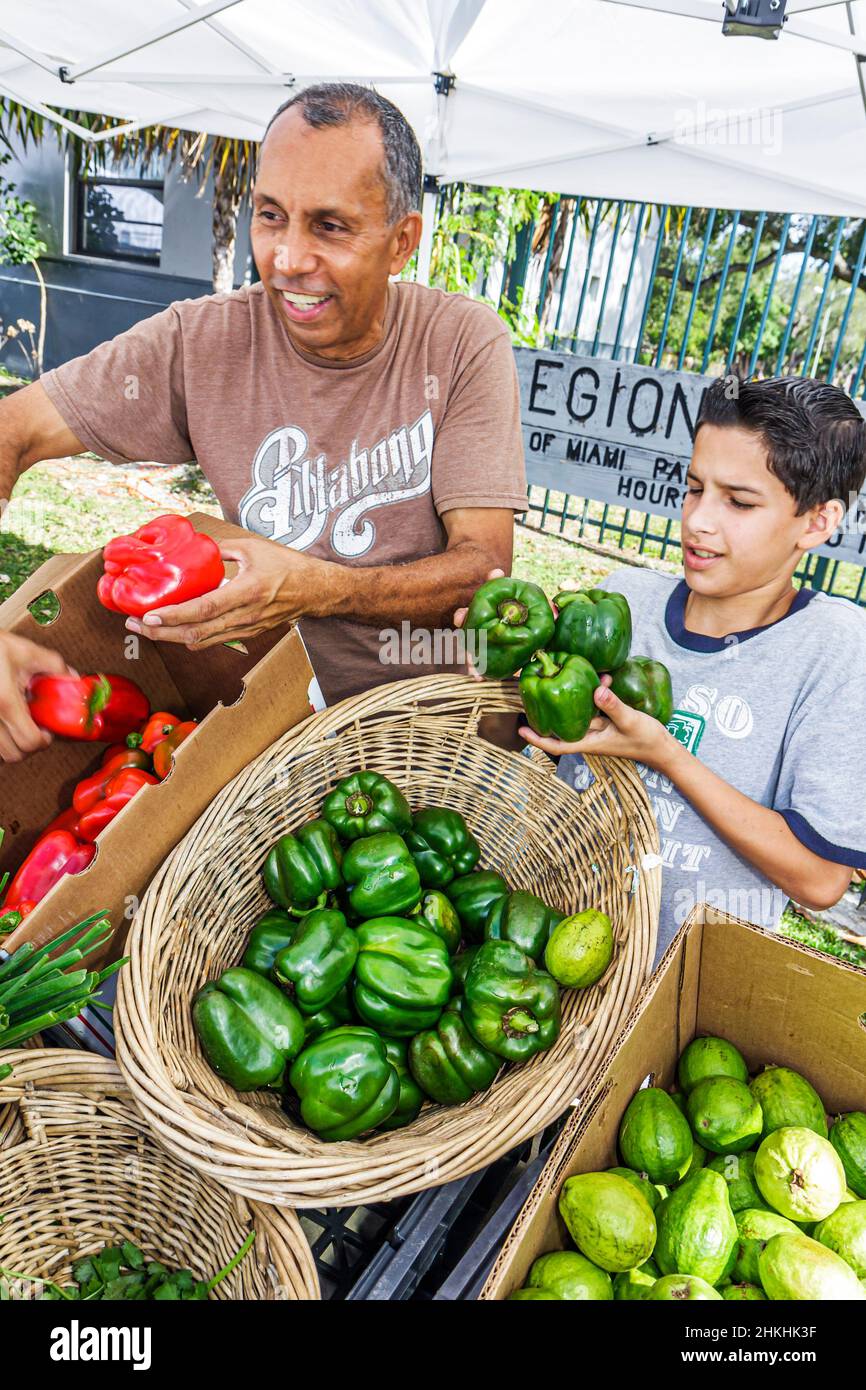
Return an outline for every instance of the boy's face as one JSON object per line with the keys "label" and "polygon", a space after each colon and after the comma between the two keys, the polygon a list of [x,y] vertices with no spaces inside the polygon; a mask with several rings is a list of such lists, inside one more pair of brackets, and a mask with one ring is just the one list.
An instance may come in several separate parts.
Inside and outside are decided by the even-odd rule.
{"label": "boy's face", "polygon": [[767,452],[758,434],[737,427],[703,424],[697,432],[687,479],[688,489],[683,505],[682,528],[685,577],[689,587],[701,594],[720,597],[749,592],[777,580],[782,573],[792,574],[802,554],[802,539],[811,528],[812,512],[797,516],[795,499],[767,466]]}

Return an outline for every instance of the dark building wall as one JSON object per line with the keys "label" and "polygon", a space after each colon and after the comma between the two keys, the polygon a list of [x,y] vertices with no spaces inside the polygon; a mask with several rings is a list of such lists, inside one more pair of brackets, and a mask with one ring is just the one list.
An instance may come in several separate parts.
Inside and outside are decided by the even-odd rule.
{"label": "dark building wall", "polygon": [[[4,177],[16,185],[18,195],[31,200],[38,209],[42,236],[49,250],[39,264],[47,285],[47,324],[44,363],[45,370],[88,351],[177,300],[211,293],[212,254],[211,249],[211,179],[201,191],[195,179],[184,182],[174,167],[165,176],[163,242],[159,267],[146,267],[67,254],[69,194],[64,156],[50,134],[40,146],[15,144],[13,160],[2,167]],[[0,266],[0,321],[5,326],[21,318],[39,326],[39,294],[34,272],[27,266]],[[243,284],[250,277],[249,212],[241,211],[235,258],[235,285]],[[12,372],[30,375],[17,339],[6,348],[0,361]]]}
{"label": "dark building wall", "polygon": [[[43,366],[46,370],[86,352],[180,299],[194,298],[212,292],[208,281],[169,275],[156,271],[44,257],[39,263],[47,286],[47,326]],[[0,266],[0,318],[5,326],[22,318],[39,325],[39,291],[34,273],[29,266]],[[17,348],[17,340],[6,349],[2,360],[9,370],[28,375],[25,357]]]}

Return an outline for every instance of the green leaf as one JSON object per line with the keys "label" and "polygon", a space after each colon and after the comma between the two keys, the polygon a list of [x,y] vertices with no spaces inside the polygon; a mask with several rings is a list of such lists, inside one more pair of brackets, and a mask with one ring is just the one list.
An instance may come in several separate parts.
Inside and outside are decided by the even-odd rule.
{"label": "green leaf", "polygon": [[72,1271],[72,1277],[75,1282],[80,1285],[85,1284],[97,1276],[93,1261],[91,1257],[87,1257],[73,1264]]}
{"label": "green leaf", "polygon": [[105,1283],[118,1277],[122,1263],[122,1255],[120,1247],[106,1247],[100,1254],[94,1257],[94,1264],[97,1271]]}
{"label": "green leaf", "polygon": [[181,1297],[174,1279],[168,1279],[157,1287],[151,1295],[154,1301],[178,1301]]}
{"label": "green leaf", "polygon": [[145,1257],[143,1253],[139,1248],[126,1240],[121,1247],[124,1264],[129,1268],[133,1270],[138,1270],[143,1268],[145,1264]]}

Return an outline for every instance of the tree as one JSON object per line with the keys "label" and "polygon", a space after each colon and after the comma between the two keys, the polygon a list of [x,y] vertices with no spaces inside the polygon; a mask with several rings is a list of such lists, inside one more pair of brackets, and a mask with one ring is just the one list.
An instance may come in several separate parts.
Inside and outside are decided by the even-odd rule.
{"label": "tree", "polygon": [[[16,185],[7,181],[0,171],[0,264],[29,265],[33,268],[40,288],[40,320],[37,340],[33,339],[33,325],[23,319],[2,330],[2,347],[23,332],[30,334],[31,350],[25,353],[35,376],[41,373],[44,351],[47,297],[44,280],[37,260],[48,248],[41,237],[36,206],[17,195]],[[11,161],[10,154],[0,154],[0,169]]]}
{"label": "tree", "polygon": [[[79,178],[104,169],[110,158],[129,158],[145,169],[157,157],[164,157],[169,166],[176,166],[185,180],[196,179],[200,197],[205,191],[209,175],[213,173],[212,264],[213,288],[219,292],[233,289],[238,213],[249,197],[254,179],[257,143],[164,126],[151,126],[96,143],[82,139],[56,123],[53,127],[59,147],[69,153],[74,171]],[[39,143],[46,137],[47,119],[19,103],[0,98],[0,138],[8,145],[14,132],[26,149],[28,142]],[[105,129],[113,119],[93,113],[69,110],[58,113],[85,129]]]}

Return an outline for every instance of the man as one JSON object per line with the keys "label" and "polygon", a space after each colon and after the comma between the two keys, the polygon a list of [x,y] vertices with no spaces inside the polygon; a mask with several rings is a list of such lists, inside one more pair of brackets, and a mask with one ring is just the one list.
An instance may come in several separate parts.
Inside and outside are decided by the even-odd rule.
{"label": "man", "polygon": [[[0,496],[8,496],[19,473],[41,459],[90,450],[112,461],[153,460],[171,465],[196,457],[228,517],[255,534],[222,550],[240,566],[235,579],[199,601],[159,609],[126,627],[152,639],[200,647],[252,635],[297,618],[324,694],[329,703],[391,679],[423,674],[425,667],[380,662],[381,629],[443,627],[493,567],[510,570],[514,513],[526,507],[518,387],[508,331],[491,308],[461,296],[391,279],[409,262],[420,240],[421,153],[410,127],[396,107],[371,90],[346,83],[309,87],[278,110],[262,144],[253,201],[251,243],[262,283],[232,293],[178,303],[55,371],[0,404]],[[22,693],[37,658],[0,636],[0,757],[15,759],[43,744],[26,715]]]}

